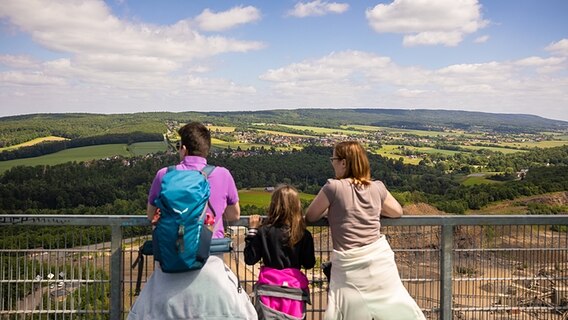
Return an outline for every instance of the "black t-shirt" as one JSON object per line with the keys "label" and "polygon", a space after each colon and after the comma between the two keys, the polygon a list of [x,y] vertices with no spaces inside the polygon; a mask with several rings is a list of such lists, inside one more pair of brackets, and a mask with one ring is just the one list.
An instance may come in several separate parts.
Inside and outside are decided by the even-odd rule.
{"label": "black t-shirt", "polygon": [[299,269],[304,268],[309,269],[314,267],[315,263],[315,258],[313,238],[309,231],[305,229],[302,239],[291,248],[289,247],[287,226],[270,226],[262,225],[255,236],[247,236],[245,239],[246,245],[244,251],[245,263],[249,265],[254,265],[262,259],[264,266],[277,269],[294,268]]}

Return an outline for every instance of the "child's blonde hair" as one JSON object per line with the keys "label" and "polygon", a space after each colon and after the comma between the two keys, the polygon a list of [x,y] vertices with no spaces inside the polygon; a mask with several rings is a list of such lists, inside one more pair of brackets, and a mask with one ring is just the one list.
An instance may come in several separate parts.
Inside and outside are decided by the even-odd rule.
{"label": "child's blonde hair", "polygon": [[273,191],[266,221],[265,222],[266,225],[285,225],[289,227],[289,234],[288,243],[291,248],[302,239],[305,228],[305,223],[303,218],[301,204],[298,192],[295,188],[289,185],[280,185]]}

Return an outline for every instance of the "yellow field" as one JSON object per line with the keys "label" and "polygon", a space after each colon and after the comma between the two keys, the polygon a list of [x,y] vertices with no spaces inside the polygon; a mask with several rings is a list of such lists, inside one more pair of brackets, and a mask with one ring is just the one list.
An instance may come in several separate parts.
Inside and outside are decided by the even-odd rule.
{"label": "yellow field", "polygon": [[211,125],[206,127],[212,132],[234,132],[236,127],[230,126],[219,126]]}
{"label": "yellow field", "polygon": [[20,144],[8,147],[2,148],[0,148],[0,152],[5,151],[16,149],[20,148],[21,147],[31,146],[42,142],[50,141],[54,141],[69,140],[66,138],[54,136],[47,136],[45,137],[37,138]]}
{"label": "yellow field", "polygon": [[511,147],[532,148],[536,148],[534,147],[542,148],[546,148],[557,147],[561,146],[568,145],[568,140],[555,140],[551,141],[531,142],[525,142],[505,143],[501,143],[498,145],[502,145],[506,147]]}

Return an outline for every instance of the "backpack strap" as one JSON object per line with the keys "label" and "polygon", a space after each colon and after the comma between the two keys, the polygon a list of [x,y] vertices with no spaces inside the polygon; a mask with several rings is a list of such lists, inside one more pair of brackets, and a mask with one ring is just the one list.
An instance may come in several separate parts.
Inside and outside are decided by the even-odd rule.
{"label": "backpack strap", "polygon": [[[217,166],[210,165],[206,165],[200,172],[204,175],[206,179],[208,178],[216,167]],[[208,201],[206,208],[208,207],[211,209],[211,213],[212,211],[214,217],[216,217],[216,213],[214,209],[209,200]]]}
{"label": "backpack strap", "polygon": [[212,171],[216,168],[216,166],[210,165],[206,165],[201,171],[205,176],[206,178],[211,175]]}

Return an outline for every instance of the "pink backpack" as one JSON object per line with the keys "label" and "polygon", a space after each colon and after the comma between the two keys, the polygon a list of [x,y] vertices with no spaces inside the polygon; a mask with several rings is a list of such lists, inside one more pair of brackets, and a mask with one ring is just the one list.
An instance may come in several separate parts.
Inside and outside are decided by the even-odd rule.
{"label": "pink backpack", "polygon": [[309,282],[306,276],[300,270],[293,268],[288,268],[280,270],[263,266],[260,271],[259,278],[254,288],[255,302],[255,307],[259,316],[259,320],[266,319],[289,319],[291,320],[304,319],[306,314],[306,303],[310,303],[309,292]]}

